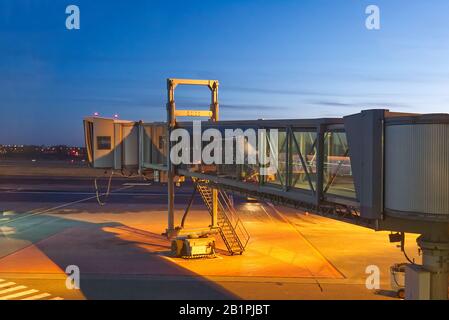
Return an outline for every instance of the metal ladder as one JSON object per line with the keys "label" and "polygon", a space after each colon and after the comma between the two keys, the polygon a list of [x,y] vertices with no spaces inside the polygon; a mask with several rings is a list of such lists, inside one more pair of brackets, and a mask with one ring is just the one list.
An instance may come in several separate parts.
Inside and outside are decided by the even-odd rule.
{"label": "metal ladder", "polygon": [[[244,251],[249,241],[250,236],[239,217],[228,195],[224,190],[218,189],[218,213],[217,222],[220,234],[227,248],[228,252],[232,255],[239,254],[241,255]],[[208,180],[193,179],[196,187],[208,209],[209,212],[212,216],[212,190],[208,185]]]}

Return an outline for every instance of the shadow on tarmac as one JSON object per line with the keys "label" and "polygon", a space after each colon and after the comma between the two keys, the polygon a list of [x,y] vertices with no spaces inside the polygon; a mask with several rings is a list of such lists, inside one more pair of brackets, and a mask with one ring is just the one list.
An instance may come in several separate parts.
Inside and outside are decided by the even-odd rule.
{"label": "shadow on tarmac", "polygon": [[[225,299],[237,299],[239,298],[216,284],[169,261],[166,257],[170,249],[170,242],[163,236],[153,233],[132,228],[119,223],[106,223],[98,224],[69,220],[59,217],[44,215],[36,215],[8,224],[12,233],[6,235],[0,233],[0,248],[15,239],[24,240],[33,243],[35,249],[37,249],[62,270],[66,270],[67,265],[77,265],[80,270],[81,293],[88,299],[212,299],[216,300]],[[29,269],[33,270],[33,262],[23,257],[30,246],[23,248],[18,248],[13,252],[2,252],[2,259],[6,256],[15,258],[29,265]],[[0,271],[2,263],[0,259]]]}

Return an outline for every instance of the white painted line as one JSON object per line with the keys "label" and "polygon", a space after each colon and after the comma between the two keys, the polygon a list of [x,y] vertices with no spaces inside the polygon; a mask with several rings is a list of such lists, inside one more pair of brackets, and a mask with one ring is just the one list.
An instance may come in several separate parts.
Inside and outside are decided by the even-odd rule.
{"label": "white painted line", "polygon": [[[98,196],[94,196],[86,198],[76,201],[68,203],[67,203],[51,208],[42,211],[31,213],[33,214],[26,214],[25,216],[15,219],[9,221],[3,224],[8,224],[20,220],[25,219],[29,217],[46,213],[59,209],[67,207],[72,205],[75,204],[81,203],[92,199],[94,199]],[[112,191],[111,193],[117,192],[121,190],[123,190],[131,187],[125,187]],[[102,197],[106,194],[101,194]]]}
{"label": "white painted line", "polygon": [[268,213],[263,204],[262,204],[259,206],[263,209],[262,210],[268,217],[271,221],[272,222],[278,223],[276,222],[278,221],[275,221],[273,217]]}
{"label": "white painted line", "polygon": [[0,297],[0,300],[8,300],[21,297],[28,295],[33,294],[37,292],[38,292],[38,290],[32,289],[30,290],[21,292]]}
{"label": "white painted line", "polygon": [[29,297],[22,299],[23,300],[37,300],[45,298],[51,296],[49,293],[43,293],[41,294],[40,294]]}
{"label": "white painted line", "polygon": [[[64,204],[41,211],[34,212],[36,211],[34,210],[24,213],[24,216],[4,222],[0,223],[3,225],[6,225],[17,221],[31,217],[37,215],[48,213],[52,211],[64,208],[69,206],[87,201],[93,199],[97,197],[96,195],[89,197],[76,201]],[[132,188],[132,186],[125,186],[111,192],[110,195],[130,196],[167,196],[167,193],[116,193],[122,190]],[[177,198],[190,196],[190,194],[176,194]],[[34,192],[40,194],[44,194],[41,192]],[[102,194],[99,196],[103,196],[106,194]],[[88,195],[93,194],[91,193],[87,193]],[[22,192],[16,192],[19,193],[24,193]]]}
{"label": "white painted line", "polygon": [[0,226],[0,232],[3,236],[7,236],[13,234],[17,233],[16,232],[16,229],[12,227]]}
{"label": "white painted line", "polygon": [[18,286],[16,287],[15,287],[3,290],[0,291],[0,295],[6,294],[7,293],[16,291],[28,288],[25,286]]}
{"label": "white painted line", "polygon": [[13,282],[8,282],[6,283],[0,284],[0,288],[2,288],[10,286],[17,284]]}

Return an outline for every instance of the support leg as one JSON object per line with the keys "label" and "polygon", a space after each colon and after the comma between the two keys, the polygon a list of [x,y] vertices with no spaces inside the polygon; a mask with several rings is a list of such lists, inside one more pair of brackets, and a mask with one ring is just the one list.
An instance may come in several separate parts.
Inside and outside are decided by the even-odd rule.
{"label": "support leg", "polygon": [[174,199],[175,195],[174,188],[175,190],[174,183],[174,178],[173,171],[169,169],[168,174],[168,225],[166,233],[169,238],[174,231]]}
{"label": "support leg", "polygon": [[430,272],[430,300],[448,300],[448,286],[449,268],[448,264],[449,260],[449,238],[441,239],[433,239],[429,236],[424,235],[419,238],[417,242],[423,253],[423,268]]}
{"label": "support leg", "polygon": [[214,188],[212,190],[212,216],[211,227],[213,228],[217,228],[218,226],[218,189]]}

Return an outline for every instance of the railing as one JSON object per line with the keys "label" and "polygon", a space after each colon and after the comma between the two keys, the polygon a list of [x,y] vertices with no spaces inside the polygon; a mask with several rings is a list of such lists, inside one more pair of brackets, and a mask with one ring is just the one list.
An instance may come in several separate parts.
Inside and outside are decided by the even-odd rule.
{"label": "railing", "polygon": [[[231,201],[225,191],[219,189],[218,196],[218,225],[220,234],[230,254],[242,254],[244,251],[250,239],[249,233],[231,203]],[[195,185],[207,207],[211,215],[213,211],[212,192],[207,181],[200,181],[194,178]]]}
{"label": "railing", "polygon": [[[237,238],[239,242],[242,249],[245,249],[250,239],[250,235],[240,218],[233,205],[232,205],[228,195],[224,190],[220,189],[219,192],[219,205],[223,208],[224,212],[230,213],[230,215],[225,214],[229,220],[230,224],[233,226],[233,230],[236,232]],[[228,210],[225,210],[220,200],[220,195],[226,205]]]}

